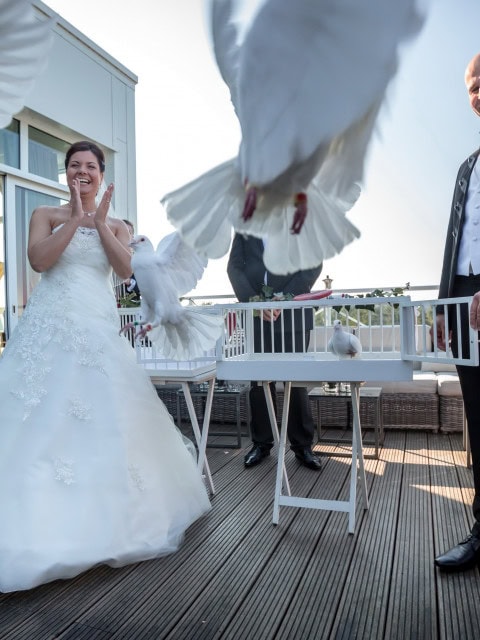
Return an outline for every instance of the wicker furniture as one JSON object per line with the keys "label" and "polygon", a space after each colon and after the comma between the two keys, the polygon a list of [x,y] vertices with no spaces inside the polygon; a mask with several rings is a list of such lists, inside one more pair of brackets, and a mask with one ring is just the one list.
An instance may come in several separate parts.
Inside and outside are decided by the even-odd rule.
{"label": "wicker furniture", "polygon": [[[248,396],[250,385],[229,383],[220,385],[216,383],[214,387],[214,392],[210,424],[214,421],[223,424],[232,423],[236,425],[236,431],[217,431],[209,430],[209,436],[227,436],[236,438],[236,443],[226,442],[207,443],[210,448],[242,448],[242,436],[247,436],[250,423],[250,414]],[[190,393],[198,416],[198,408],[203,415],[209,388],[204,385],[195,385],[190,388]],[[177,425],[181,430],[182,424],[182,404],[184,400],[184,391],[180,387],[176,392],[176,409]],[[248,427],[246,432],[242,432],[242,422]]]}
{"label": "wicker furniture", "polygon": [[[360,421],[363,429],[367,421],[373,424],[375,454],[364,454],[364,457],[378,459],[379,446],[384,442],[384,434],[382,414],[382,404],[381,400],[382,392],[382,387],[360,387]],[[315,387],[309,393],[309,398],[317,406],[317,429],[319,442],[335,443],[340,442],[345,443],[345,441],[322,436],[322,432],[321,409],[323,404],[336,405],[343,409],[347,408],[347,420],[339,423],[344,428],[352,426],[351,399],[351,394],[349,388],[342,390],[342,387],[336,387],[333,392],[327,390],[323,387]],[[334,452],[328,455],[345,457],[351,455],[339,452]],[[370,444],[363,437],[363,445]]]}

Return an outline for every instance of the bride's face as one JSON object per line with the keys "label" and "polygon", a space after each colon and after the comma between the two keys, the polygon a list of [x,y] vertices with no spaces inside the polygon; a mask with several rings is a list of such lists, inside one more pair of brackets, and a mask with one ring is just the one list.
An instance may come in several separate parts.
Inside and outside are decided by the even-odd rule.
{"label": "bride's face", "polygon": [[71,187],[72,180],[76,178],[79,182],[80,188],[80,195],[96,195],[100,186],[103,176],[100,170],[99,164],[95,154],[90,151],[79,151],[71,155],[66,173],[67,183]]}

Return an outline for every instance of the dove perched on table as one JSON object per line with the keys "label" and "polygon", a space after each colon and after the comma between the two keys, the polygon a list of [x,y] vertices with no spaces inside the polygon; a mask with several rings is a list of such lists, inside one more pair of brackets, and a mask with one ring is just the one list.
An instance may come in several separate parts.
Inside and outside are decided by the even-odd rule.
{"label": "dove perched on table", "polygon": [[13,115],[17,114],[24,106],[25,98],[32,88],[35,80],[46,63],[52,40],[51,20],[38,20],[35,15],[32,4],[29,0],[0,0],[0,128],[8,127]]}
{"label": "dove perched on table", "polygon": [[[135,337],[148,337],[166,359],[181,360],[189,360],[204,356],[204,352],[214,347],[223,330],[223,320],[221,316],[203,312],[198,308],[182,306],[178,298],[193,289],[202,275],[207,262],[184,243],[178,233],[174,232],[163,238],[155,250],[150,240],[144,235],[136,235],[129,244],[133,248],[132,267],[141,293],[141,328]],[[121,330],[125,332],[134,325],[130,323]]]}
{"label": "dove perched on table", "polygon": [[340,358],[343,358],[360,356],[362,352],[362,346],[358,338],[353,334],[345,331],[340,320],[334,320],[333,327],[334,332],[333,335],[330,339],[327,347],[328,351],[332,352]]}
{"label": "dove perched on table", "polygon": [[338,253],[361,233],[345,216],[359,196],[365,157],[387,86],[396,73],[399,45],[419,31],[423,21],[417,8],[417,0],[264,0],[245,28],[240,30],[239,10],[245,10],[245,4],[234,0],[212,0],[212,32],[215,58],[221,74],[229,88],[232,102],[241,127],[241,145],[237,156],[161,199],[169,219],[191,246],[208,257],[218,258],[228,252],[233,228],[237,232],[268,239],[263,258],[267,269],[276,274],[286,274],[313,267]]}

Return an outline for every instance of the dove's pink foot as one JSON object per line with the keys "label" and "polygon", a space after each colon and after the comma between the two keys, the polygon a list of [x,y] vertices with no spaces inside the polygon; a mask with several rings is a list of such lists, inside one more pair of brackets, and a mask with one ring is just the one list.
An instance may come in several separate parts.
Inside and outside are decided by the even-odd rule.
{"label": "dove's pink foot", "polygon": [[119,334],[120,335],[124,334],[126,335],[129,330],[134,328],[135,327],[135,323],[131,322],[129,323],[128,323],[123,327],[120,329]]}
{"label": "dove's pink foot", "polygon": [[135,337],[136,339],[139,338],[144,338],[148,332],[152,329],[152,325],[150,324],[146,324],[138,331]]}
{"label": "dove's pink foot", "polygon": [[245,221],[249,220],[252,217],[257,205],[257,191],[256,187],[249,187],[246,196],[243,210],[242,215],[242,219]]}
{"label": "dove's pink foot", "polygon": [[292,234],[299,234],[302,228],[307,215],[307,195],[302,192],[296,194],[294,203],[296,208],[295,210],[293,223],[290,230]]}

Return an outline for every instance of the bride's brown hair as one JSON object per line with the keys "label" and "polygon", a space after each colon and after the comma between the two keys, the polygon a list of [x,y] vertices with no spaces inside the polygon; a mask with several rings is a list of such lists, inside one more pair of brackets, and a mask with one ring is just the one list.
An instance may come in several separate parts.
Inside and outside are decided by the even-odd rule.
{"label": "bride's brown hair", "polygon": [[101,173],[105,173],[105,157],[103,152],[95,143],[88,141],[80,141],[73,143],[67,151],[65,159],[65,169],[67,169],[71,156],[75,153],[81,151],[91,151],[96,157],[98,161]]}

